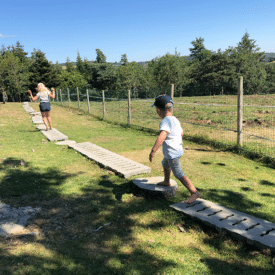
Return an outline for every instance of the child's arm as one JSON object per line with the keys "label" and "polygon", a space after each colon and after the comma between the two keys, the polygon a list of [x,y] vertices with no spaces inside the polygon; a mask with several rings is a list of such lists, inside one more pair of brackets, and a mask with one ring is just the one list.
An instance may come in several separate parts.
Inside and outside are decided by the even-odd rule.
{"label": "child's arm", "polygon": [[51,97],[53,100],[55,97],[55,89],[53,88],[51,88],[51,94],[50,92],[49,97]]}
{"label": "child's arm", "polygon": [[32,101],[36,101],[38,98],[37,94],[34,98],[31,91],[32,90],[28,90],[28,92],[30,95]]}
{"label": "child's arm", "polygon": [[149,159],[152,164],[153,157],[154,157],[156,152],[163,143],[165,141],[167,134],[167,132],[163,130],[162,130],[159,135],[153,147],[149,156]]}

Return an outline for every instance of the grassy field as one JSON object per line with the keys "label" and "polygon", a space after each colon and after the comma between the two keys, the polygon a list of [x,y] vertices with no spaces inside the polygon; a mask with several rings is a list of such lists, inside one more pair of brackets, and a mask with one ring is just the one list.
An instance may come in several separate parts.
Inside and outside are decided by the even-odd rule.
{"label": "grassy field", "polygon": [[[222,96],[189,97],[175,98],[174,115],[184,124],[185,134],[189,136],[201,136],[205,139],[215,141],[232,146],[237,145],[237,95],[227,96]],[[259,153],[267,156],[275,158],[275,138],[274,134],[275,122],[275,95],[254,95],[244,96],[243,121],[243,143],[244,149]],[[149,107],[150,103],[153,99],[146,101],[137,101],[133,100],[131,103],[131,123],[137,125],[154,129],[158,129],[158,122],[154,109]],[[105,119],[121,123],[127,123],[128,109],[128,105],[127,101],[106,101],[106,110]],[[102,102],[96,101],[90,101],[91,113],[102,118],[103,114]],[[88,107],[85,97],[82,96],[81,109],[87,111]],[[71,106],[78,107],[77,102],[71,102]],[[63,96],[64,105],[68,105],[67,99]]]}
{"label": "grassy field", "polygon": [[[41,213],[33,218],[26,229],[37,234],[25,234],[8,237],[0,237],[0,275],[17,274],[165,274],[274,274],[275,260],[268,250],[261,250],[243,243],[192,220],[188,217],[170,208],[169,205],[184,200],[189,194],[184,187],[180,186],[177,196],[169,200],[142,191],[132,184],[132,178],[125,179],[110,173],[71,149],[45,141],[45,137],[34,126],[29,115],[19,103],[0,104],[0,201],[15,207],[26,206],[41,207]],[[275,170],[264,165],[234,154],[206,146],[184,141],[185,153],[181,160],[185,172],[202,194],[203,198],[222,205],[275,223],[275,180]],[[154,133],[144,132],[102,121],[75,110],[52,105],[53,126],[73,140],[80,142],[89,141],[153,168],[150,176],[162,176],[161,162],[162,158],[161,151],[157,152],[153,164],[149,163],[148,156],[156,138]],[[152,113],[152,123],[159,124],[156,116]],[[20,165],[21,158],[27,163],[24,167]],[[38,110],[38,104],[32,104],[33,109]],[[179,226],[184,228],[185,232],[179,231]]]}

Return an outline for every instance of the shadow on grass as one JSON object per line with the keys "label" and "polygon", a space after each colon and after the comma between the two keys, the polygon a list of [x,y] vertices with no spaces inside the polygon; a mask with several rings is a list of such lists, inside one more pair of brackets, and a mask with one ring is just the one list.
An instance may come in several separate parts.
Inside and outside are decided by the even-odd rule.
{"label": "shadow on grass", "polygon": [[[256,208],[262,207],[262,203],[256,203],[252,200],[248,199],[244,194],[227,190],[223,190],[223,191],[215,189],[207,189],[201,188],[200,191],[203,192],[204,190],[207,195],[207,200],[215,202],[225,207],[239,211],[250,215],[255,216],[255,212]],[[268,221],[272,221],[274,220],[274,216],[270,214],[258,212],[257,210],[257,217]],[[247,187],[243,187],[241,189],[246,192],[255,191],[251,188]]]}
{"label": "shadow on grass", "polygon": [[[122,179],[116,176],[103,176],[97,179],[91,179],[88,184],[82,187],[82,194],[61,195],[57,187],[61,186],[66,180],[78,176],[74,173],[66,174],[62,173],[58,168],[41,171],[27,165],[22,168],[14,168],[21,161],[16,159],[8,159],[0,166],[0,170],[8,168],[4,179],[0,184],[1,199],[14,205],[21,205],[41,206],[42,212],[32,219],[32,224],[41,233],[37,236],[28,234],[10,238],[0,238],[0,244],[5,250],[0,247],[0,259],[1,263],[0,274],[56,274],[60,275],[89,274],[163,274],[168,270],[179,266],[175,258],[165,259],[152,252],[152,248],[156,246],[148,241],[140,241],[136,235],[138,230],[146,228],[157,229],[171,224],[171,215],[177,216],[185,225],[193,225],[194,223],[180,214],[168,208],[171,202],[163,199],[158,195],[142,191],[128,180]],[[152,216],[145,224],[140,222],[141,217],[153,210],[160,210],[161,214],[160,218],[155,221]],[[203,263],[211,268],[213,274],[219,274],[221,261],[217,260],[215,268],[207,257]],[[229,263],[225,263],[226,269],[232,271],[235,267]],[[19,246],[25,247],[18,253],[11,252]],[[218,195],[212,190],[212,196],[218,199]],[[235,194],[227,194],[229,200]],[[249,202],[243,202],[243,205],[249,206]],[[27,249],[26,245],[31,246],[31,250]],[[11,199],[12,194],[17,197]],[[267,271],[263,268],[258,271]],[[215,247],[214,243],[209,244]]]}
{"label": "shadow on grass", "polygon": [[61,186],[68,178],[72,177],[76,177],[78,174],[61,173],[59,169],[55,168],[51,168],[42,171],[34,168],[30,166],[27,162],[18,159],[10,158],[6,158],[0,166],[0,171],[3,170],[6,172],[3,180],[0,184],[0,198],[8,203],[11,203],[13,197],[17,197],[17,203],[23,204],[40,199],[49,199],[55,197],[60,195],[55,187]]}
{"label": "shadow on grass", "polygon": [[[203,263],[208,266],[209,270],[209,274],[215,275],[226,274],[230,274],[229,271],[236,274],[240,273],[241,274],[246,275],[267,274],[272,274],[273,271],[270,270],[270,272],[265,273],[264,269],[260,268],[261,267],[251,269],[250,264],[251,263],[247,263],[247,265],[245,265],[241,262],[231,263],[229,263],[225,261],[208,258],[209,259],[203,259],[202,262]],[[250,261],[254,261],[252,256]]]}
{"label": "shadow on grass", "polygon": [[275,183],[269,182],[271,181],[261,180],[260,183],[261,185],[274,186],[275,186]]}
{"label": "shadow on grass", "polygon": [[[173,261],[160,259],[144,250],[142,245],[134,242],[132,227],[136,227],[136,221],[129,216],[148,211],[153,206],[144,207],[144,202],[140,201],[125,203],[121,200],[124,194],[131,194],[132,191],[130,181],[118,186],[108,179],[100,178],[96,185],[91,181],[89,187],[83,187],[83,195],[62,196],[57,189],[69,178],[77,176],[77,174],[64,174],[58,169],[49,169],[45,171],[39,171],[27,164],[23,167],[18,166],[21,160],[9,158],[3,162],[0,169],[5,169],[6,173],[4,179],[0,184],[1,201],[16,207],[27,205],[41,207],[42,212],[32,219],[32,225],[38,228],[40,232],[39,237],[29,234],[18,235],[11,238],[0,237],[0,242],[5,247],[9,247],[5,251],[0,248],[0,257],[1,261],[0,274],[12,274],[16,272],[28,272],[25,274],[123,274],[136,272],[145,274],[154,274],[166,267],[176,265]],[[31,244],[38,253],[21,252],[17,255],[8,252],[25,243]],[[148,273],[147,270],[153,261],[155,265],[153,270]],[[143,198],[137,189],[135,194]],[[153,208],[161,208],[162,204],[159,204]],[[126,244],[128,252],[122,250]],[[44,253],[39,253],[42,246]],[[120,178],[114,177],[120,182]]]}

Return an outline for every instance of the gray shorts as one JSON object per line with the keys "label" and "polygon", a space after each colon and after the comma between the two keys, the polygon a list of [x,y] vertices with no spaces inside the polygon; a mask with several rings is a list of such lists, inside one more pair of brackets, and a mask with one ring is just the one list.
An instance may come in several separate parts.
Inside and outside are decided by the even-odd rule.
{"label": "gray shorts", "polygon": [[46,112],[51,110],[51,107],[50,102],[41,102],[39,106],[40,108],[40,112]]}
{"label": "gray shorts", "polygon": [[179,158],[169,159],[164,158],[162,162],[163,167],[166,169],[171,169],[173,172],[174,176],[178,179],[179,179],[184,176],[184,173],[181,167],[180,158],[179,156]]}

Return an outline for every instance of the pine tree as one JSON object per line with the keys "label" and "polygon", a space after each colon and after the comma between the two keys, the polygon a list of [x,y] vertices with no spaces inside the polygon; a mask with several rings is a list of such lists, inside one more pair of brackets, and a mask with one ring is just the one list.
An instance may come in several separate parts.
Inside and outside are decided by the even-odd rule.
{"label": "pine tree", "polygon": [[30,88],[34,91],[38,83],[42,82],[46,86],[50,88],[55,86],[57,81],[57,74],[53,66],[47,59],[44,53],[40,50],[38,50],[34,49],[34,51],[30,54],[32,54],[31,59],[31,64],[29,70],[31,72],[31,76],[30,79],[31,83]]}

